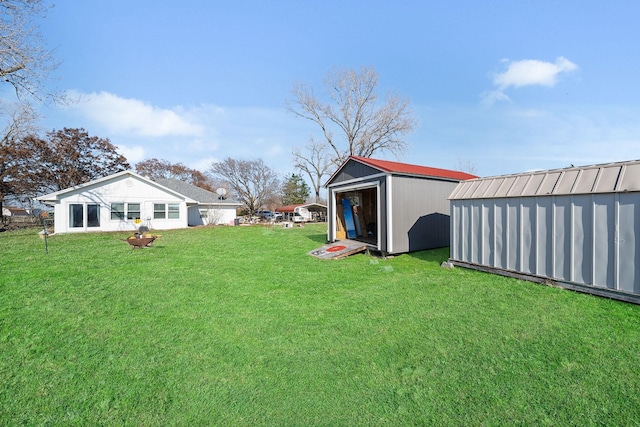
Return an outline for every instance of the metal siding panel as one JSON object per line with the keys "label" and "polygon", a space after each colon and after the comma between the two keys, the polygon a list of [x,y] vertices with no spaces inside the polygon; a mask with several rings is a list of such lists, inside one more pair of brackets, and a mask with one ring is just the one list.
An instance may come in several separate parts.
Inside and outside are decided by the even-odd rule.
{"label": "metal siding panel", "polygon": [[494,260],[496,268],[507,268],[507,222],[507,204],[506,199],[496,199],[494,204],[495,222],[495,237]]}
{"label": "metal siding panel", "polygon": [[460,255],[459,251],[461,243],[460,238],[466,232],[462,228],[462,224],[460,220],[462,209],[461,203],[457,201],[451,203],[451,223],[450,238],[451,242],[450,247],[450,257],[453,259],[460,260]]}
{"label": "metal siding panel", "polygon": [[467,262],[471,262],[470,251],[470,236],[471,238],[470,215],[472,202],[468,200],[465,200],[464,203],[463,213],[461,218],[462,228],[464,232],[461,237],[461,246],[460,250],[461,254],[461,259]]}
{"label": "metal siding panel", "polygon": [[521,266],[520,271],[532,274],[536,272],[536,201],[534,198],[521,198],[521,233],[520,237],[521,245]]}
{"label": "metal siding panel", "polygon": [[520,267],[520,202],[516,199],[508,199],[507,204],[507,226],[506,230],[507,256],[507,269],[518,271]]}
{"label": "metal siding panel", "polygon": [[481,231],[481,206],[476,202],[471,204],[471,229],[469,234],[471,239],[471,254],[471,262],[476,263],[480,263],[481,245],[482,241],[481,240],[482,236]]}
{"label": "metal siding panel", "polygon": [[536,264],[535,273],[549,277],[553,277],[553,251],[552,247],[553,241],[553,214],[552,199],[549,197],[540,197],[536,199]]}
{"label": "metal siding panel", "polygon": [[607,287],[611,289],[615,289],[614,275],[615,267],[615,202],[612,194],[593,195],[593,228],[594,232],[593,239],[593,285],[598,286]]}
{"label": "metal siding panel", "polygon": [[570,275],[571,238],[571,201],[569,196],[561,196],[555,198],[555,204],[554,227],[555,232],[554,253],[554,266],[555,278],[570,281]]}
{"label": "metal siding panel", "polygon": [[481,248],[482,252],[481,261],[483,265],[493,266],[494,262],[493,257],[494,252],[492,248],[494,247],[494,206],[493,201],[482,200],[482,239]]}
{"label": "metal siding panel", "polygon": [[572,268],[573,274],[572,281],[592,285],[593,257],[592,250],[593,246],[592,235],[592,207],[591,196],[587,195],[581,196],[574,196],[572,201],[573,203],[572,227],[573,231],[572,243],[573,247]]}
{"label": "metal siding panel", "polygon": [[640,233],[640,205],[637,192],[636,194],[620,194],[619,211],[619,267],[619,286],[618,290],[629,292],[640,293],[640,287],[638,283],[639,260],[636,237],[636,233]]}

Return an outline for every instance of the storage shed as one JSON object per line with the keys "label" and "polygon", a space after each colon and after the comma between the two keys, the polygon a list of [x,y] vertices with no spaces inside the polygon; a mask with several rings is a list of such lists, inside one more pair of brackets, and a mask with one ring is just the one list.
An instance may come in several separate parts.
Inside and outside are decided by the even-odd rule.
{"label": "storage shed", "polygon": [[551,282],[570,289],[632,302],[640,303],[640,160],[535,172],[478,179],[460,183],[450,196],[451,210],[451,262],[456,265],[509,275],[539,282]]}
{"label": "storage shed", "polygon": [[327,220],[328,224],[328,242],[346,239],[349,219],[353,220],[355,228],[353,236],[348,238],[366,242],[373,249],[385,254],[392,254],[448,246],[450,233],[449,208],[448,197],[460,181],[478,177],[462,172],[355,156],[350,156],[330,178],[325,185],[328,190]]}

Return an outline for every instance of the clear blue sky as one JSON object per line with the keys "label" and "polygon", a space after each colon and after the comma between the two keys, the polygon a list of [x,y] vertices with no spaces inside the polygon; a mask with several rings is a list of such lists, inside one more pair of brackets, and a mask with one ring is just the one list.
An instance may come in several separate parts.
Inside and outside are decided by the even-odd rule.
{"label": "clear blue sky", "polygon": [[194,1],[137,0],[85,1],[60,0],[40,25],[43,35],[61,62],[56,86],[80,100],[70,108],[43,107],[45,130],[84,126],[90,134],[109,138],[132,163],[155,156],[204,170],[213,162],[229,157],[251,159],[260,158],[282,174],[291,173],[291,146],[305,144],[311,135],[320,136],[314,124],[287,113],[285,106],[294,82],[301,81],[318,87],[327,70],[374,66],[380,74],[380,94],[392,91],[409,98],[420,126],[406,137],[410,148],[400,159],[387,155],[377,157],[456,170],[461,163],[472,162],[482,176],[640,158],[640,2],[611,0],[560,1],[556,0],[442,1]]}

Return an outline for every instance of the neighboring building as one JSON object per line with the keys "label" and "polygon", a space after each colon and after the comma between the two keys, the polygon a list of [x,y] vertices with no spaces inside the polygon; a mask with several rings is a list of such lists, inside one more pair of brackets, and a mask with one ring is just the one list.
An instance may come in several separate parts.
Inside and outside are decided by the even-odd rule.
{"label": "neighboring building", "polygon": [[161,184],[130,171],[124,171],[103,178],[36,198],[39,202],[54,207],[54,232],[59,233],[95,231],[133,231],[144,225],[155,230],[185,228],[193,225],[220,224],[228,224],[233,225],[239,203],[227,200],[217,200],[218,195],[188,184],[169,180]]}
{"label": "neighboring building", "polygon": [[632,302],[640,303],[640,160],[581,167],[577,167],[485,178],[460,183],[450,196],[452,231],[450,260],[453,264],[540,282],[549,282],[571,289]]}
{"label": "neighboring building", "polygon": [[9,217],[26,217],[30,216],[29,211],[23,208],[8,206],[2,208],[2,216]]}
{"label": "neighboring building", "polygon": [[296,204],[283,206],[276,209],[275,211],[283,215],[283,219],[287,221],[304,222],[308,221],[323,222],[326,220],[327,212],[327,207],[324,205],[316,203],[308,203],[304,204]]}
{"label": "neighboring building", "polygon": [[188,206],[188,226],[213,225],[233,225],[236,217],[236,209],[243,205],[236,201],[230,200],[197,186],[174,179],[162,179],[155,182],[199,202],[197,204]]}
{"label": "neighboring building", "polygon": [[346,239],[345,224],[345,216],[342,200],[347,199],[352,207],[356,225],[360,232],[356,239],[368,243],[376,250],[386,254],[392,254],[448,246],[450,234],[449,205],[448,197],[460,181],[478,177],[462,172],[354,156],[350,156],[330,178],[325,186],[328,190],[328,208],[327,217],[329,242]]}

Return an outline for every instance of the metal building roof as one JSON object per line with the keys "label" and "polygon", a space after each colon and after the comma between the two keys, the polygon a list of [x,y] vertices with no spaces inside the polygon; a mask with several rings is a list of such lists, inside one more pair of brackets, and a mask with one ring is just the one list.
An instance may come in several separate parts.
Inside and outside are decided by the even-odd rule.
{"label": "metal building roof", "polygon": [[424,166],[410,164],[385,160],[381,160],[358,156],[350,156],[348,160],[352,159],[385,172],[412,175],[426,176],[430,177],[451,179],[456,180],[468,180],[478,177],[464,172]]}
{"label": "metal building roof", "polygon": [[627,161],[579,167],[530,172],[526,173],[482,178],[460,182],[449,197],[450,200],[493,198],[503,198],[537,196],[624,192],[640,191],[640,160]]}

